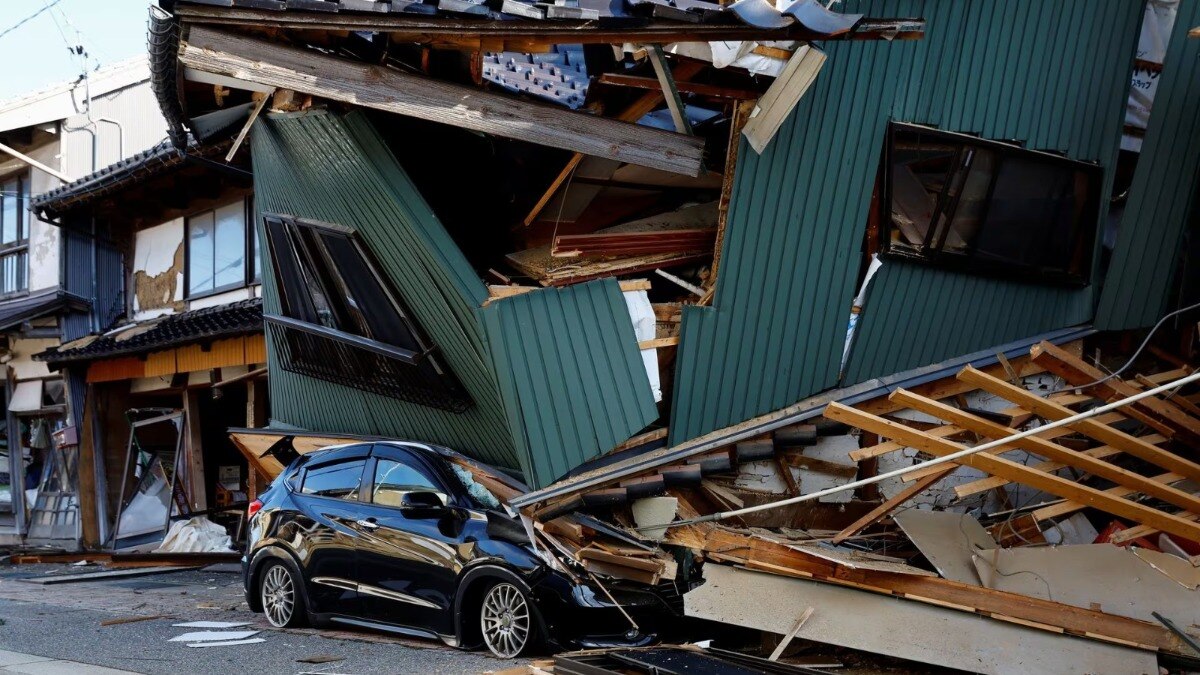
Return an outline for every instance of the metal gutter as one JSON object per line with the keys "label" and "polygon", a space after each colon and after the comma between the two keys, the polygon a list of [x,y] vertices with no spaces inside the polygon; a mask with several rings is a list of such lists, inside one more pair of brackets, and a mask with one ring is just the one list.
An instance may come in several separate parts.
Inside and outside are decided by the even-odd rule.
{"label": "metal gutter", "polygon": [[828,391],[789,406],[791,412],[781,417],[746,427],[744,422],[659,452],[638,456],[614,466],[582,474],[575,478],[515,498],[509,503],[519,508],[617,480],[633,474],[710,451],[714,449],[819,416],[828,404],[835,401],[849,405],[884,396],[900,388],[909,388],[952,375],[968,365],[978,367],[995,364],[999,361],[996,354],[1001,352],[1007,358],[1014,358],[1028,353],[1031,346],[1044,340],[1061,345],[1096,333],[1092,326],[1078,326],[1054,331],[1012,342],[931,365],[864,382],[850,387]]}

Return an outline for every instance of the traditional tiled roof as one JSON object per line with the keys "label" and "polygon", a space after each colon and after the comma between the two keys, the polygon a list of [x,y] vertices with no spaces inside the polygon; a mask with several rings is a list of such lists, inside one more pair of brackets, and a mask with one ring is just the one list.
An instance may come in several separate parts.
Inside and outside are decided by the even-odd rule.
{"label": "traditional tiled roof", "polygon": [[86,311],[90,304],[83,299],[55,288],[0,302],[0,330],[6,330],[27,321],[52,314],[67,309]]}
{"label": "traditional tiled roof", "polygon": [[818,0],[790,0],[779,7],[768,0],[741,0],[728,4],[703,0],[390,0],[163,0],[159,3],[168,9],[189,5],[204,5],[224,8],[315,15],[365,15],[472,17],[495,20],[563,20],[608,22],[608,28],[618,28],[621,24],[636,25],[648,19],[685,23],[739,23],[765,29],[779,29],[797,25],[817,34],[836,35],[853,29],[863,16],[831,12]]}
{"label": "traditional tiled roof", "polygon": [[257,298],[175,314],[130,324],[101,335],[89,335],[35,355],[36,360],[54,363],[88,361],[119,356],[139,354],[220,338],[263,332],[262,299]]}

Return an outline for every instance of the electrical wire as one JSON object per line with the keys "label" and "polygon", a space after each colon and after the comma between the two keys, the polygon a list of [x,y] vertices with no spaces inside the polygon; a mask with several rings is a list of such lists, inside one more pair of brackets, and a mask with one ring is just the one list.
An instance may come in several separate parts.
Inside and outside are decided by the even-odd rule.
{"label": "electrical wire", "polygon": [[6,29],[0,32],[0,38],[4,37],[10,33],[18,29],[32,20],[61,2],[63,0],[51,0],[48,4],[39,9],[35,12]]}
{"label": "electrical wire", "polygon": [[1192,305],[1178,309],[1165,315],[1158,321],[1124,365],[1100,379],[1080,385],[1066,386],[1051,393],[1092,387],[1110,380],[1118,376],[1132,365],[1148,345],[1156,331],[1169,319],[1183,313],[1200,308],[1200,302]]}

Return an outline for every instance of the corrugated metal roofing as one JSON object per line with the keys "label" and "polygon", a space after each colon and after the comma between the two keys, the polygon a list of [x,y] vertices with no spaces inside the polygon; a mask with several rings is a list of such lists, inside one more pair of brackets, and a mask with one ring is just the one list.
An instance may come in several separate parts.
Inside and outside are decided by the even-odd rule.
{"label": "corrugated metal roofing", "polygon": [[1200,166],[1200,40],[1188,37],[1186,32],[1200,21],[1200,3],[1191,2],[1180,5],[1155,94],[1154,105],[1115,244],[1113,257],[1105,279],[1096,318],[1097,328],[1112,330],[1152,326],[1167,310],[1166,303],[1172,292],[1170,286],[1178,266],[1178,251],[1184,229],[1194,218],[1194,203]]}
{"label": "corrugated metal roofing", "polygon": [[[299,114],[267,116],[252,133],[256,204],[258,209],[354,227],[475,403],[459,415],[287,372],[270,352],[272,414],[275,419],[315,431],[381,435],[445,445],[487,462],[524,471],[532,483],[548,482],[581,461],[611,448],[645,426],[657,415],[629,316],[617,284],[613,280],[566,289],[541,290],[481,307],[489,292],[366,118],[358,112],[343,116],[317,110]],[[269,265],[263,274],[266,312],[279,313],[278,293]]]}
{"label": "corrugated metal roofing", "polygon": [[509,410],[509,421],[528,455],[521,464],[534,485],[546,485],[578,465],[616,446],[653,421],[658,415],[629,314],[617,281],[612,278],[563,288],[548,288],[493,302],[483,312],[496,369]]}
{"label": "corrugated metal roofing", "polygon": [[[673,444],[782,407],[837,384],[840,359],[858,271],[869,205],[888,119],[917,122],[998,139],[1020,139],[1030,148],[1062,151],[1076,159],[1097,160],[1110,169],[1116,154],[1142,5],[1128,0],[992,1],[872,0],[846,3],[842,11],[881,15],[925,16],[930,29],[923,42],[891,43],[828,43],[828,64],[762,156],[742,141],[713,308],[687,308],[684,313],[670,438]],[[874,282],[844,385],[921,365],[1039,332],[1088,320],[1094,292],[1021,284],[939,271],[889,260]]]}
{"label": "corrugated metal roofing", "polygon": [[[274,350],[270,349],[272,417],[313,431],[376,434],[444,444],[496,465],[516,468],[520,466],[486,348],[482,328],[474,313],[487,296],[487,291],[372,126],[360,112],[342,115],[317,110],[296,114],[261,117],[251,137],[256,207],[261,213],[274,212],[354,227],[471,397],[475,405],[458,415],[284,371]],[[280,313],[279,295],[269,264],[263,272],[265,312]]]}

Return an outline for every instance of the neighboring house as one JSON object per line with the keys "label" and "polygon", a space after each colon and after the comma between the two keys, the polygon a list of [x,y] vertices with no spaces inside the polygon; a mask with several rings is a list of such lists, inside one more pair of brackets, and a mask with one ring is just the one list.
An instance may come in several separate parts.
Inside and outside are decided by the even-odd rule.
{"label": "neighboring house", "polygon": [[[257,488],[243,458],[224,432],[227,427],[255,427],[265,423],[265,347],[262,332],[258,243],[252,223],[254,203],[245,147],[228,164],[223,161],[246,114],[226,115],[209,127],[204,138],[179,151],[168,141],[34,199],[34,209],[69,233],[94,231],[113,254],[102,259],[99,277],[114,282],[93,319],[100,329],[46,350],[35,358],[64,373],[85,402],[79,429],[79,465],[96,480],[80,484],[80,504],[87,516],[81,534],[84,545],[120,548],[154,543],[162,538],[170,508],[181,514],[244,502],[246,491]],[[67,266],[82,265],[91,251],[69,247],[64,253]]]}
{"label": "neighboring house", "polygon": [[63,252],[74,247],[101,250],[87,227],[67,238],[57,225],[37,217],[30,208],[30,199],[163,141],[167,128],[154,103],[146,58],[138,58],[91,72],[85,77],[0,104],[0,220],[0,361],[5,362],[5,452],[0,464],[0,541],[16,542],[26,533],[30,541],[74,542],[77,538],[76,456],[71,435],[52,437],[53,431],[78,424],[78,402],[61,377],[30,357],[65,340],[106,327],[101,317],[109,316],[109,307],[97,307],[98,289],[90,257],[69,266]]}

